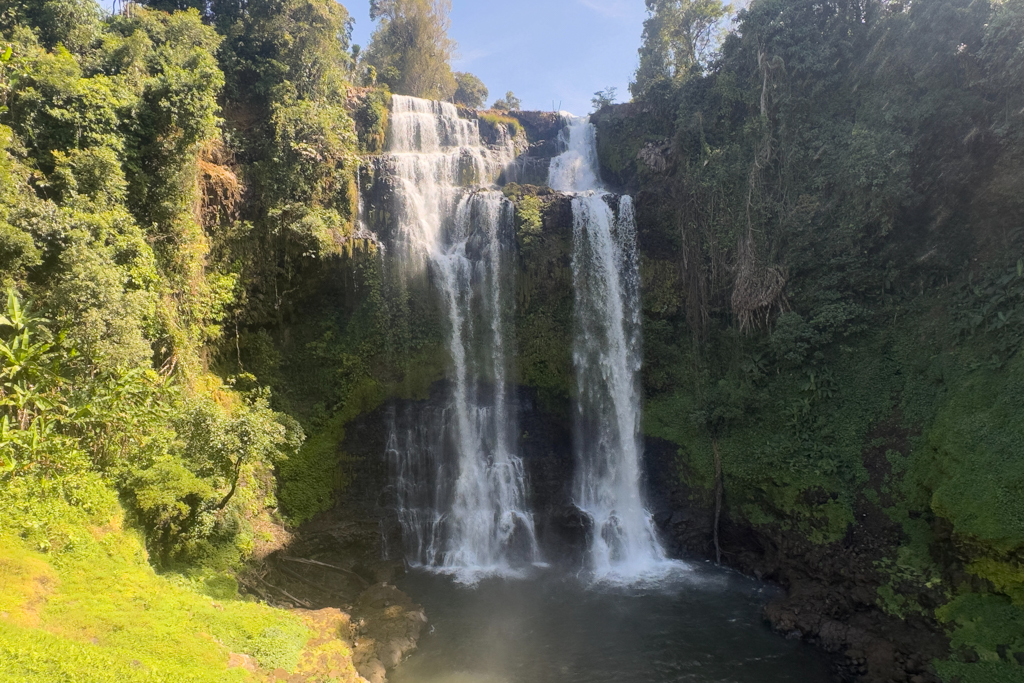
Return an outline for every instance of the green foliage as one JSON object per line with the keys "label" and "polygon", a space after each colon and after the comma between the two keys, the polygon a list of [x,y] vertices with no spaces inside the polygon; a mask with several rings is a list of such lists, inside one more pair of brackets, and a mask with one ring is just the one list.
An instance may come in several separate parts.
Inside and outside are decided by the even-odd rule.
{"label": "green foliage", "polygon": [[46,0],[39,3],[26,3],[25,10],[28,21],[37,26],[41,41],[47,47],[52,49],[59,45],[63,45],[73,51],[80,51],[89,46],[99,32],[100,11],[96,3],[85,0]]}
{"label": "green foliage", "polygon": [[542,226],[541,214],[542,204],[540,198],[533,196],[526,196],[515,203],[515,219],[517,238],[522,249],[529,249],[537,240],[541,234]]}
{"label": "green foliage", "polygon": [[[37,254],[43,267],[35,271],[36,298],[50,308],[85,354],[107,357],[107,368],[149,360],[159,337],[159,358],[194,373],[198,367],[199,346],[218,334],[217,320],[224,306],[224,274],[207,271],[208,242],[196,222],[197,188],[196,163],[202,147],[219,134],[216,127],[217,95],[224,81],[213,54],[220,40],[195,12],[170,15],[144,10],[91,23],[75,12],[97,13],[94,3],[45,2],[42,15],[29,10],[13,15],[11,51],[2,68],[10,133],[4,133],[4,171],[11,183],[0,198],[0,224],[11,283],[23,281]],[[59,41],[50,50],[45,38],[56,18],[92,32],[88,41]],[[179,293],[173,300],[160,292],[164,286]]]}
{"label": "green foliage", "polygon": [[[689,53],[686,40],[663,33],[665,12],[652,3],[632,105],[608,108],[595,115],[603,173],[637,193],[639,227],[647,242],[644,281],[646,431],[678,443],[682,468],[699,495],[712,483],[710,441],[717,438],[722,458],[727,512],[773,534],[786,531],[818,543],[842,540],[858,506],[880,505],[905,534],[876,564],[878,604],[891,614],[935,617],[929,605],[953,600],[938,612],[954,634],[953,660],[939,665],[946,679],[1004,680],[1015,661],[1000,661],[996,632],[1013,633],[1019,616],[1019,554],[1024,532],[1014,491],[1020,489],[1020,356],[1020,189],[1021,147],[1004,114],[1015,106],[1023,31],[1017,6],[939,0],[896,6],[768,0],[749,5],[715,60],[673,71],[668,58]],[[958,659],[958,646],[986,653],[978,664]],[[877,453],[892,432],[903,433],[880,464]],[[978,578],[968,586],[953,568],[960,563]],[[651,262],[669,260],[675,270],[654,271]]]}
{"label": "green foliage", "polygon": [[450,0],[371,0],[371,19],[380,20],[365,54],[365,62],[375,70],[378,81],[395,93],[439,100],[448,100],[458,89],[457,80],[450,67],[456,44],[447,34],[450,24]]}
{"label": "green foliage", "polygon": [[595,112],[613,104],[615,102],[617,95],[617,88],[613,86],[609,86],[603,90],[594,93],[594,97],[592,99],[592,105]]}
{"label": "green foliage", "polygon": [[[999,649],[1004,648],[1009,652],[1024,651],[1024,611],[1011,605],[1009,600],[1002,596],[976,593],[967,593],[956,598],[936,611],[940,619],[953,627],[951,647],[954,653],[964,647],[972,649],[983,662],[1000,663]],[[1005,664],[1000,669],[1010,675],[1012,664]],[[946,669],[952,673],[961,668],[954,665]]]}
{"label": "green foliage", "polygon": [[479,120],[494,128],[501,127],[505,128],[509,136],[513,139],[521,135],[525,135],[525,131],[519,120],[513,117],[491,112],[479,112]]}
{"label": "green foliage", "polygon": [[[294,454],[304,438],[302,430],[292,419],[269,409],[267,390],[256,390],[226,411],[209,399],[193,399],[178,407],[170,419],[181,448],[155,457],[149,463],[134,463],[121,475],[126,495],[139,519],[152,534],[151,545],[164,563],[180,563],[225,556],[229,565],[237,561],[231,559],[232,543],[243,536],[236,510],[228,507],[242,483],[243,472],[268,468]],[[229,555],[218,549],[218,545],[227,547]]]}
{"label": "green foliage", "polygon": [[0,317],[0,327],[6,334],[0,340],[0,357],[3,363],[0,367],[0,476],[4,479],[27,475],[48,474],[50,469],[79,471],[85,467],[85,454],[74,439],[61,431],[64,422],[74,420],[76,412],[74,405],[68,402],[65,393],[69,385],[62,368],[62,358],[48,339],[52,337],[44,326],[45,320],[33,316],[29,309],[23,308],[14,290],[9,290],[6,315]]}
{"label": "green foliage", "polygon": [[[639,50],[640,58],[634,82],[629,85],[634,96],[641,95],[662,81],[679,83],[700,72],[707,67],[713,58],[723,32],[721,25],[722,19],[731,11],[731,7],[716,0],[645,0],[649,15],[644,23],[643,42]],[[595,109],[601,108],[595,98]]]}
{"label": "green foliage", "polygon": [[36,483],[51,476],[82,477],[99,470],[116,482],[138,518],[151,533],[150,542],[162,561],[171,562],[204,554],[210,542],[231,546],[240,534],[234,510],[225,511],[235,494],[244,468],[267,467],[295,452],[303,439],[302,429],[290,419],[270,410],[267,390],[254,389],[227,410],[208,399],[184,397],[169,383],[142,369],[104,372],[87,361],[65,335],[52,333],[45,320],[33,316],[11,290],[5,316],[0,317],[0,481],[22,480]]}
{"label": "green foliage", "polygon": [[934,425],[928,432],[928,446],[934,461],[945,475],[932,480],[933,496],[932,505],[936,513],[952,522],[956,533],[983,542],[985,546],[1000,552],[1011,552],[1024,548],[1024,502],[1017,493],[1024,484],[1024,474],[1019,465],[1024,455],[1024,434],[1019,416],[1024,408],[1024,357],[1018,354],[1003,370],[978,370],[959,379],[956,392],[948,397],[946,404],[937,412]]}
{"label": "green foliage", "polygon": [[[294,669],[307,629],[293,617],[239,600],[231,573],[253,552],[253,521],[276,509],[273,471],[296,456],[304,436],[299,424],[270,405],[281,403],[239,367],[228,384],[205,371],[216,361],[226,322],[233,322],[238,358],[248,323],[259,329],[281,321],[301,271],[314,288],[324,258],[349,252],[355,214],[355,172],[359,147],[383,143],[387,93],[372,91],[362,112],[366,136],[359,140],[348,107],[353,61],[347,49],[350,23],[344,7],[328,0],[233,3],[152,2],[169,13],[139,7],[108,17],[91,0],[18,1],[0,11],[0,274],[9,292],[0,325],[0,560],[5,577],[41,571],[47,581],[22,583],[47,595],[0,589],[3,612],[22,615],[0,625],[0,664],[10,680],[248,681],[247,671],[226,668],[228,652],[252,654],[263,667]],[[148,562],[190,573],[191,578],[157,578]]]}
{"label": "green foliage", "polygon": [[503,97],[498,99],[492,105],[492,109],[503,111],[519,111],[521,104],[521,100],[511,91],[507,91]]}
{"label": "green foliage", "polygon": [[454,72],[454,76],[457,84],[457,88],[451,99],[456,103],[474,109],[479,109],[485,106],[488,95],[488,90],[482,81],[476,76],[470,73],[462,72]]}
{"label": "green foliage", "polygon": [[384,151],[389,114],[390,94],[387,90],[374,88],[370,90],[368,94],[354,113],[353,117],[357,127],[361,150],[369,154],[378,154]]}
{"label": "green foliage", "polygon": [[619,187],[633,187],[639,175],[647,182],[654,175],[649,165],[639,159],[641,150],[649,145],[665,148],[667,140],[674,131],[674,113],[662,100],[656,100],[648,105],[648,114],[642,117],[635,116],[631,105],[606,107],[591,114],[591,120],[600,130],[597,140],[598,153],[603,179]]}
{"label": "green foliage", "polygon": [[536,389],[542,408],[555,414],[568,416],[569,400],[573,384],[571,348],[573,298],[571,264],[571,225],[559,221],[559,209],[565,209],[566,198],[533,195],[529,186],[507,185],[504,191],[514,199],[516,208],[515,221],[517,242],[520,248],[521,268],[516,284],[516,366],[518,382]]}
{"label": "green foliage", "polygon": [[351,390],[342,409],[327,421],[326,425],[312,437],[297,455],[281,464],[280,472],[282,480],[281,499],[293,523],[301,523],[309,520],[317,513],[330,508],[334,501],[335,493],[347,486],[344,471],[339,466],[346,458],[339,450],[344,434],[345,424],[359,415],[371,411],[383,403],[385,396],[381,387],[373,381],[367,381]]}
{"label": "green foliage", "polygon": [[955,331],[965,339],[984,337],[992,349],[992,363],[1000,367],[1019,350],[1024,342],[1024,259],[1019,259],[1005,270],[991,268],[976,280],[972,271],[967,281],[959,286],[953,301],[956,311]]}
{"label": "green foliage", "polygon": [[[283,3],[262,0],[243,4],[216,3],[214,21],[225,38],[218,57],[225,74],[224,111],[231,149],[218,167],[240,166],[237,176],[245,181],[246,199],[236,210],[237,223],[212,245],[218,264],[238,275],[241,304],[236,310],[236,323],[255,326],[280,324],[291,303],[289,295],[301,296],[300,272],[312,284],[322,261],[350,249],[356,218],[356,173],[358,150],[379,151],[383,145],[388,96],[380,91],[369,91],[350,114],[348,100],[353,59],[349,52],[350,18],[344,7],[330,0],[289,0]],[[358,136],[353,114],[361,126]]]}

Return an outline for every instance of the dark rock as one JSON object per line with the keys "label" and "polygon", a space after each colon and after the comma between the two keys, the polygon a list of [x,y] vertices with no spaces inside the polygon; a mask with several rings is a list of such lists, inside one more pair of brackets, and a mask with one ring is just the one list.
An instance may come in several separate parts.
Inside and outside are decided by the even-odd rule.
{"label": "dark rock", "polygon": [[645,166],[651,171],[655,173],[664,173],[673,163],[673,159],[671,143],[666,140],[659,143],[648,143],[637,153],[637,161]]}
{"label": "dark rock", "polygon": [[[923,618],[898,619],[884,613],[877,605],[878,572],[874,564],[900,539],[900,529],[877,506],[861,500],[856,509],[860,522],[838,543],[821,547],[794,531],[768,527],[753,528],[730,517],[727,499],[720,530],[721,543],[730,566],[758,578],[777,581],[788,592],[765,607],[765,618],[780,634],[808,641],[835,655],[836,675],[844,680],[938,682],[925,663],[948,654],[948,639],[937,625]],[[533,390],[519,388],[516,395],[521,432],[520,449],[529,482],[529,494],[539,543],[547,561],[571,567],[583,562],[592,521],[572,504],[574,460],[569,412],[551,413],[542,408]],[[647,437],[644,444],[644,491],[652,514],[668,551],[675,556],[712,557],[714,516],[705,491],[695,491],[686,483],[693,480],[674,443]],[[400,548],[400,533],[389,493],[385,454],[387,411],[415,405],[444,404],[445,385],[438,382],[427,401],[396,401],[349,423],[342,449],[354,463],[353,482],[332,514],[336,520],[361,514],[370,521],[378,545],[383,538],[390,548]],[[571,207],[556,195],[554,213],[564,210],[571,220]],[[878,459],[873,467],[879,482],[887,464]],[[544,228],[564,229],[564,223],[547,212],[546,218],[563,224]],[[825,501],[829,495],[819,492],[809,494]]]}
{"label": "dark rock", "polygon": [[548,150],[535,150],[531,148],[527,154],[517,157],[513,163],[506,168],[499,180],[499,184],[515,183],[523,185],[531,185],[542,186],[547,185],[551,156],[547,154]]}

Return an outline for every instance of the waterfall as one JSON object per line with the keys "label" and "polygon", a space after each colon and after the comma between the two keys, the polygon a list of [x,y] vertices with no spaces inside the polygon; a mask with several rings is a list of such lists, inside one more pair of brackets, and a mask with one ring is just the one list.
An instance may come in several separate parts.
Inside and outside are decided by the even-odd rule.
{"label": "waterfall", "polygon": [[401,415],[392,415],[388,450],[407,556],[411,563],[452,572],[470,580],[482,574],[502,573],[539,560],[533,518],[526,505],[526,480],[518,449],[515,407],[508,381],[511,347],[508,341],[514,298],[512,294],[513,206],[500,192],[488,188],[514,157],[511,140],[503,139],[493,148],[483,145],[476,121],[459,118],[455,105],[400,96],[393,96],[387,158],[394,188],[392,250],[398,271],[413,279],[417,273],[428,273],[446,317],[450,366],[448,392],[443,408],[426,407]]}
{"label": "waterfall", "polygon": [[593,522],[589,553],[593,572],[600,578],[638,578],[665,564],[665,555],[641,492],[641,400],[639,375],[642,355],[638,265],[635,222],[631,197],[619,196],[615,212],[615,197],[603,190],[599,179],[595,128],[587,118],[567,117],[567,126],[559,136],[563,152],[551,162],[548,184],[555,190],[573,193],[573,246],[572,267],[575,298],[573,354],[577,393],[574,441],[577,465],[574,487],[575,503]]}

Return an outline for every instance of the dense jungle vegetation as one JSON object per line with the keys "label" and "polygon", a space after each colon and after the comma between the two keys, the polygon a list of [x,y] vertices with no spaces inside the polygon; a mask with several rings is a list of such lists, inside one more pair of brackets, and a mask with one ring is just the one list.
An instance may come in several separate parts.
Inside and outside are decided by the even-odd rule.
{"label": "dense jungle vegetation", "polygon": [[[238,598],[235,572],[281,543],[282,529],[327,509],[347,481],[338,448],[347,422],[393,396],[418,397],[444,373],[443,329],[430,304],[391,289],[372,236],[359,226],[360,159],[383,151],[391,91],[483,106],[488,90],[474,75],[451,72],[446,2],[373,0],[377,29],[367,50],[349,44],[350,15],[334,0],[155,0],[108,17],[90,0],[10,0],[0,10],[0,274],[5,290],[0,338],[0,665],[10,680],[127,681],[251,680],[245,669],[226,669],[229,651],[251,654],[263,668],[300,669],[309,627],[298,617]],[[595,97],[604,180],[637,197],[644,295],[646,433],[677,443],[681,467],[702,505],[714,499],[718,453],[727,517],[810,546],[838,547],[869,510],[882,510],[896,539],[868,559],[880,608],[901,618],[937,621],[951,636],[950,658],[936,665],[946,681],[1016,681],[1024,670],[1024,133],[1024,5],[1018,0],[921,0],[917,2],[756,0],[728,26],[726,9],[706,0],[646,0],[650,12],[629,105]],[[551,224],[552,196],[512,187],[522,267],[517,318],[520,380],[557,413],[570,399],[571,278]],[[527,135],[518,119],[488,113],[481,121]],[[494,109],[519,109],[509,92]]]}
{"label": "dense jungle vegetation", "polygon": [[[280,326],[303,272],[352,248],[356,164],[361,145],[352,116],[383,117],[383,94],[377,92],[366,107],[353,106],[353,60],[346,9],[331,1],[220,3],[217,8],[135,6],[108,17],[90,0],[4,2],[0,15],[0,276],[7,291],[0,323],[0,563],[4,576],[0,597],[0,662],[6,680],[119,681],[249,680],[245,668],[227,670],[228,651],[251,654],[265,669],[297,669],[309,631],[302,619],[238,598],[232,571],[277,542],[281,521],[274,473],[304,442],[304,429],[237,360],[227,371],[218,363],[227,351],[259,347],[258,329]],[[371,137],[381,132],[381,120],[363,125]],[[173,573],[158,578],[146,560]]]}
{"label": "dense jungle vegetation", "polygon": [[636,193],[644,260],[646,430],[677,443],[690,480],[701,483],[709,502],[716,484],[715,459],[720,457],[727,513],[782,543],[794,537],[837,550],[853,544],[854,529],[881,511],[887,548],[875,549],[866,571],[879,586],[875,600],[886,612],[907,620],[935,617],[951,636],[952,658],[937,665],[946,680],[1019,681],[1024,649],[1024,304],[1024,5],[1014,2],[813,3],[765,0],[752,3],[715,53],[707,50],[719,14],[696,3],[647,2],[651,9],[632,103],[597,113],[605,178]]}

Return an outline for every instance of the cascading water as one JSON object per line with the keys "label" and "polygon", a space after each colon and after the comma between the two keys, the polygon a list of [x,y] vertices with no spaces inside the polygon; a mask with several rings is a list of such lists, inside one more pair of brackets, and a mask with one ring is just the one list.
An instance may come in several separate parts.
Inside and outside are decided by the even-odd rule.
{"label": "cascading water", "polygon": [[602,189],[598,175],[595,128],[587,118],[566,117],[567,125],[559,137],[565,151],[551,162],[548,184],[555,190],[573,193],[573,281],[575,293],[575,327],[573,355],[577,386],[574,445],[577,461],[574,493],[576,505],[591,518],[594,526],[590,541],[590,561],[596,577],[636,579],[664,566],[666,561],[650,514],[645,508],[641,488],[640,395],[641,339],[638,263],[636,249],[636,231],[631,197],[618,197],[617,215],[612,209],[615,197]]}
{"label": "cascading water", "polygon": [[399,514],[409,560],[415,564],[447,570],[472,579],[482,574],[504,573],[518,565],[533,563],[539,559],[532,515],[527,509],[524,469],[518,456],[515,411],[507,381],[510,349],[505,337],[512,310],[511,283],[512,204],[499,192],[485,189],[513,159],[512,142],[506,139],[492,149],[483,144],[476,121],[461,119],[454,105],[394,95],[392,105],[388,159],[394,178],[393,256],[400,271],[411,278],[428,269],[448,322],[448,348],[451,358],[450,395],[444,409],[423,408],[418,414],[394,416],[389,446]]}

